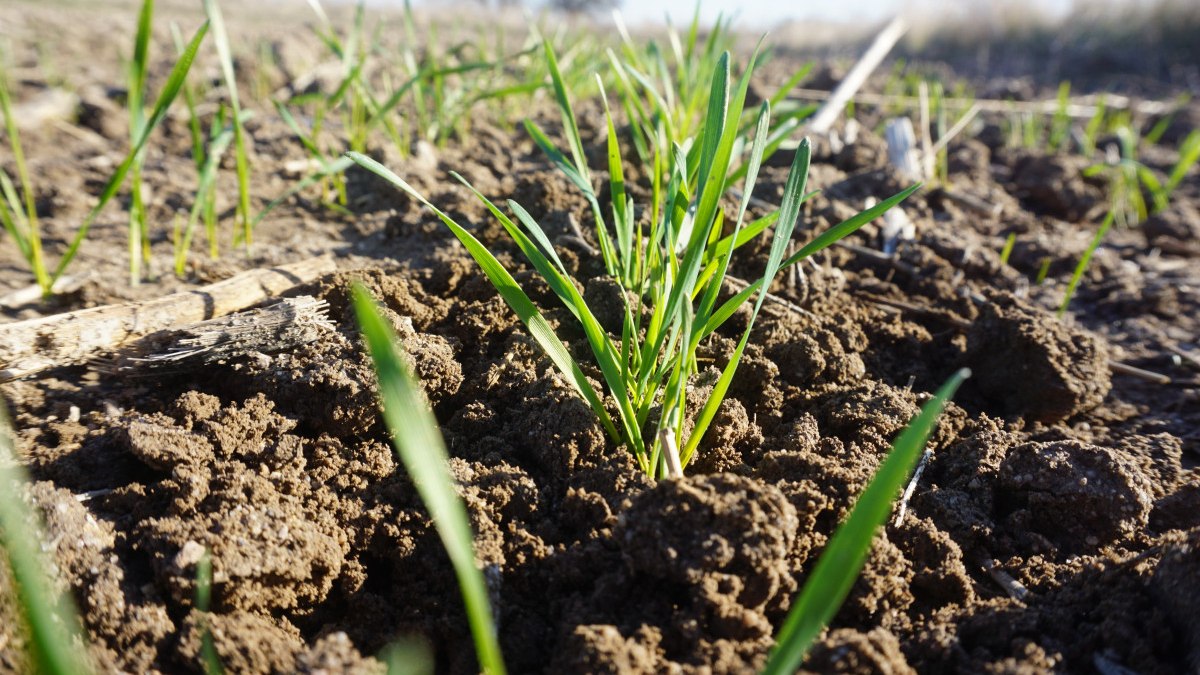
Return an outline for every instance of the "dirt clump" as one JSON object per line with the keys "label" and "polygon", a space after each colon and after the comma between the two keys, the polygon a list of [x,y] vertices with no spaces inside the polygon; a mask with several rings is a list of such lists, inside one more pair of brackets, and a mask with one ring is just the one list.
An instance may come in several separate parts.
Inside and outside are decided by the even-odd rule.
{"label": "dirt clump", "polygon": [[1136,464],[1117,450],[1071,441],[1028,443],[1011,449],[1000,466],[998,499],[1009,530],[1015,532],[1027,530],[1041,534],[1067,553],[1085,553],[1135,535],[1146,528],[1153,500],[1151,484]]}
{"label": "dirt clump", "polygon": [[1026,307],[1014,299],[1003,304],[985,304],[968,332],[966,360],[973,372],[972,385],[997,405],[1001,414],[1022,416],[1034,421],[1049,423],[1060,422],[1099,405],[1112,386],[1108,352],[1102,342],[1092,335],[1066,326],[1049,314]]}

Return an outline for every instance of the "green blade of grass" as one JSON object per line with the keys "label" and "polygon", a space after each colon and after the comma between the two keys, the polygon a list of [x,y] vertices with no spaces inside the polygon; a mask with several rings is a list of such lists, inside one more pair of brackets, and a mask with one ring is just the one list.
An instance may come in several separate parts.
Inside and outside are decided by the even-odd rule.
{"label": "green blade of grass", "polygon": [[127,104],[131,121],[131,133],[134,138],[140,133],[145,114],[144,101],[146,78],[148,67],[148,53],[154,4],[154,0],[143,0],[139,14],[135,37],[135,46],[129,66],[129,78],[130,84]]}
{"label": "green blade of grass", "polygon": [[204,9],[212,28],[222,74],[227,88],[233,115],[234,127],[235,164],[238,187],[238,215],[243,225],[242,238],[246,247],[250,247],[252,234],[249,187],[249,169],[245,141],[245,133],[241,120],[241,107],[230,44],[219,6],[215,0],[204,0]]}
{"label": "green blade of grass", "polygon": [[62,675],[92,672],[81,649],[79,621],[73,605],[68,597],[56,593],[46,572],[49,568],[42,559],[39,549],[50,550],[44,542],[38,518],[22,498],[23,486],[26,482],[23,470],[16,460],[7,413],[0,404],[0,553],[5,555],[11,575],[17,602],[30,634],[34,672]]}
{"label": "green blade of grass", "polygon": [[633,229],[633,215],[628,209],[620,144],[601,76],[597,73],[596,78],[605,114],[607,137],[607,155],[610,178],[610,191],[619,259],[619,270],[626,286],[632,285],[634,264],[633,255],[634,234]]}
{"label": "green blade of grass", "polygon": [[[760,107],[746,180],[733,231],[728,238],[731,250],[741,231],[744,218],[758,175],[770,122],[771,107],[769,102],[763,102]],[[716,303],[717,295],[728,271],[731,255],[727,255],[717,259],[715,277],[709,282],[697,314],[701,321],[706,321]],[[718,225],[713,231],[713,236],[721,233]],[[707,249],[712,250],[720,242],[713,242]],[[697,344],[700,338],[698,332],[692,339]],[[694,352],[694,346],[689,349]]]}
{"label": "green blade of grass", "polygon": [[836,614],[867,559],[876,533],[891,512],[894,501],[909,478],[944,407],[970,372],[963,368],[949,379],[893,443],[893,447],[860,497],[846,520],[836,531],[821,555],[779,632],[776,644],[762,675],[785,675],[795,672],[801,665],[808,648]]}
{"label": "green blade of grass", "polygon": [[132,149],[111,177],[102,191],[98,202],[87,215],[63,256],[56,267],[51,279],[51,284],[59,279],[77,253],[92,224],[101,211],[119,190],[133,165],[137,156],[145,145],[150,135],[166,115],[167,111],[181,89],[201,43],[209,28],[209,23],[205,22],[198,30],[168,75],[167,81],[157,100],[151,115]]}
{"label": "green blade of grass", "polygon": [[341,174],[347,169],[354,164],[353,160],[347,157],[340,157],[330,162],[322,163],[322,167],[294,185],[281,195],[266,205],[252,220],[251,228],[255,228],[261,220],[283,202],[312,185],[328,177]]}
{"label": "green blade of grass", "polygon": [[811,155],[811,144],[806,137],[798,149],[785,185],[779,218],[765,270],[759,283],[760,291],[745,331],[708,398],[696,417],[694,427],[680,454],[685,467],[694,454],[726,395],[745,349],[754,324],[764,302],[771,282],[780,268],[782,260],[799,216],[804,194]]}
{"label": "green blade of grass", "polygon": [[665,322],[660,326],[652,323],[643,347],[641,372],[638,379],[638,389],[644,389],[656,367],[652,356],[661,353],[668,333],[655,328],[678,325],[682,317],[683,302],[690,302],[704,257],[705,243],[716,220],[715,216],[736,134],[727,122],[731,119],[739,117],[748,87],[748,69],[735,95],[729,99],[729,53],[721,54],[712,78],[708,114],[700,142],[699,169],[697,187],[699,191],[691,219],[690,232],[687,217],[673,241],[668,241],[668,248],[678,252],[682,246],[683,257],[677,276],[671,285],[663,315]]}
{"label": "green blade of grass", "polygon": [[324,154],[316,144],[315,140],[309,135],[304,132],[295,118],[282,102],[276,101],[274,105],[280,117],[289,128],[295,135],[312,157],[323,158]]}
{"label": "green blade of grass", "polygon": [[214,138],[208,149],[204,163],[199,172],[196,196],[183,233],[177,244],[175,255],[175,274],[182,278],[194,231],[206,202],[206,197],[215,184],[219,164],[233,138],[232,128],[225,128]]}
{"label": "green blade of grass", "polygon": [[23,212],[23,207],[14,185],[6,172],[0,167],[0,192],[4,197],[6,204],[0,204],[0,219],[5,229],[15,241],[22,256],[26,261],[30,261],[32,267],[32,253],[28,221]]}
{"label": "green blade of grass", "polygon": [[353,290],[355,311],[376,370],[385,421],[398,454],[431,516],[457,576],[480,666],[485,673],[503,675],[505,669],[488,598],[488,589],[476,558],[471,527],[466,507],[457,493],[448,466],[449,456],[427,400],[398,345],[396,336],[378,311],[367,290],[357,283]]}
{"label": "green blade of grass", "polygon": [[574,163],[581,176],[590,181],[590,177],[579,131],[574,112],[569,100],[566,89],[553,47],[548,39],[543,39],[543,45],[544,55],[561,115],[565,133]]}
{"label": "green blade of grass", "polygon": [[873,220],[881,216],[888,210],[895,206],[921,188],[921,184],[916,184],[830,228],[815,238],[786,260],[781,266],[785,268],[802,260],[834,244]]}
{"label": "green blade of grass", "polygon": [[[738,233],[736,237],[729,235],[720,240],[706,251],[706,264],[712,264],[718,257],[731,255],[731,250],[736,250],[756,237],[771,226],[777,221],[779,214],[778,209],[747,224]],[[817,193],[813,192],[806,195],[806,199]]]}
{"label": "green blade of grass", "polygon": [[201,643],[200,657],[206,675],[222,675],[224,670],[216,649],[208,619],[208,614],[211,602],[213,573],[211,551],[207,547],[196,565],[194,602],[196,610],[200,613]]}
{"label": "green blade of grass", "polygon": [[4,225],[16,241],[31,269],[44,296],[50,295],[55,278],[48,275],[44,258],[34,191],[27,169],[16,121],[12,109],[4,63],[0,60],[0,111],[5,117],[5,128],[24,200],[24,211],[8,176],[1,171],[4,195],[12,215],[4,217]]}
{"label": "green blade of grass", "polygon": [[1189,134],[1181,145],[1179,151],[1179,159],[1169,175],[1164,188],[1167,196],[1175,190],[1191,168],[1200,160],[1200,130],[1194,130]]}
{"label": "green blade of grass", "polygon": [[358,153],[350,152],[346,155],[360,165],[386,180],[417,200],[439,217],[471,254],[492,284],[525,325],[534,339],[560,371],[564,374],[601,420],[603,426],[613,439],[620,443],[621,437],[600,398],[578,365],[545,319],[508,271],[499,262],[477,239],[398,176],[374,160]]}
{"label": "green blade of grass", "polygon": [[[550,261],[518,227],[492,202],[455,172],[454,177],[468,187],[499,221],[546,282],[581,323],[590,347],[606,383],[617,402],[625,435],[638,459],[642,460],[645,446],[635,420],[636,416],[629,398],[621,364],[618,359],[619,351],[605,332],[572,282],[553,267]],[[529,229],[540,232],[541,228],[523,209],[514,203],[510,203]]]}
{"label": "green blade of grass", "polygon": [[1099,247],[1114,221],[1116,213],[1115,209],[1109,211],[1088,247],[1081,257],[1074,270],[1057,312],[1057,316],[1061,318],[1065,315],[1069,305],[1095,252]]}
{"label": "green blade of grass", "polygon": [[[920,188],[918,184],[892,196],[876,205],[830,228],[814,239],[780,265],[780,269],[784,269],[833,244],[875,219]],[[762,287],[762,279],[758,279],[726,302],[710,317],[702,330],[704,335],[713,332],[729,319],[748,298]],[[803,198],[807,199],[814,193],[810,193]]]}
{"label": "green blade of grass", "polygon": [[[204,163],[204,137],[201,127],[200,116],[198,112],[194,88],[185,82],[182,91],[189,116],[188,125],[189,133],[192,143],[192,155],[197,171],[201,170]],[[183,36],[177,23],[171,21],[170,28],[173,42],[178,55],[182,55],[186,47]]]}
{"label": "green blade of grass", "polygon": [[[508,200],[507,204],[540,247],[547,258],[554,262],[557,270],[564,278],[568,276],[567,270],[555,250],[548,237],[540,226],[525,209],[513,200]],[[457,177],[457,172],[451,172]]]}
{"label": "green blade of grass", "polygon": [[1000,261],[1003,265],[1007,265],[1016,243],[1017,237],[1016,233],[1012,232],[1007,237],[1000,254]]}

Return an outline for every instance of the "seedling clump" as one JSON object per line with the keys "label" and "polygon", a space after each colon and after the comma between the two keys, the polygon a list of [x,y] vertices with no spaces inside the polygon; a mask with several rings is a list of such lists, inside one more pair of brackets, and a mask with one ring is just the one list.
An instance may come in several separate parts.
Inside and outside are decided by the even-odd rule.
{"label": "seedling clump", "polygon": [[[508,200],[509,215],[459,175],[453,174],[484,204],[582,328],[609,398],[603,398],[526,293],[481,241],[389,169],[360,153],[348,153],[354,161],[384,178],[430,208],[459,239],[548,356],[590,406],[613,441],[632,451],[642,471],[653,476],[680,475],[693,457],[727,393],[775,275],[850,234],[917,190],[916,185],[821,233],[790,256],[786,256],[803,202],[811,151],[807,138],[796,149],[779,211],[746,226],[744,222],[770,132],[771,104],[764,101],[753,118],[744,188],[728,234],[724,233],[726,214],[719,204],[733,181],[735,150],[744,144],[742,120],[754,59],[732,88],[729,52],[718,56],[709,84],[707,111],[697,126],[697,135],[669,143],[664,133],[656,134],[655,167],[639,172],[654,177],[654,202],[638,211],[626,190],[620,141],[611,112],[606,107],[608,172],[611,199],[609,220],[595,190],[571,102],[549,42],[543,43],[544,52],[570,153],[563,153],[534,123],[525,124],[535,141],[584,196],[594,217],[593,230],[607,272],[621,286],[624,318],[619,337],[605,331],[555,251],[546,232],[518,202]],[[698,371],[697,348],[743,306],[750,306],[751,316],[734,352],[698,412],[688,409],[687,392]],[[724,302],[719,301],[735,250],[773,225],[775,229],[764,275]],[[663,103],[653,121],[661,131],[667,112]],[[665,100],[652,88],[649,97]]]}

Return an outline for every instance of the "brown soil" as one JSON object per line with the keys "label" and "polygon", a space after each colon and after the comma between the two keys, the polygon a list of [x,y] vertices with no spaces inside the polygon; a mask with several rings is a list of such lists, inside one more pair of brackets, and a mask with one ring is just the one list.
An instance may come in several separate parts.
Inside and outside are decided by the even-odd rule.
{"label": "brown soil", "polygon": [[[774,310],[761,318],[734,385],[687,478],[655,483],[641,475],[548,362],[448,231],[418,206],[360,170],[350,172],[353,216],[339,216],[308,198],[294,199],[262,223],[250,257],[228,252],[216,263],[197,255],[185,281],[169,274],[170,241],[155,234],[156,280],[132,289],[126,283],[123,211],[103,215],[74,268],[92,275],[75,295],[8,311],[15,318],[168,292],[227,276],[241,269],[333,250],[340,272],[292,291],[327,300],[336,329],[314,344],[189,372],[115,377],[72,366],[2,387],[17,428],[19,454],[35,478],[30,497],[44,512],[55,571],[81,607],[94,663],[107,672],[200,671],[200,628],[210,625],[218,655],[229,672],[382,672],[375,655],[398,639],[417,638],[429,644],[441,671],[463,673],[477,668],[455,578],[428,516],[388,444],[349,300],[350,283],[361,280],[385,306],[434,406],[477,534],[477,552],[491,584],[505,658],[512,672],[746,672],[762,666],[777,628],[828,539],[904,426],[945,377],[964,365],[975,371],[929,442],[933,454],[903,522],[889,524],[844,606],[805,664],[817,672],[1093,672],[1180,673],[1200,667],[1195,607],[1200,603],[1200,421],[1195,370],[1173,353],[1195,348],[1200,312],[1195,240],[1200,185],[1189,177],[1169,211],[1139,230],[1115,231],[1096,256],[1065,322],[1052,316],[1066,279],[1093,232],[1104,192],[1081,177],[1082,159],[1017,152],[969,138],[952,146],[954,184],[1004,206],[1000,218],[982,218],[931,190],[906,202],[918,233],[888,262],[834,248],[805,267],[802,281],[773,289],[805,311]],[[570,218],[588,224],[586,204],[524,135],[483,121],[448,147],[407,160],[380,146],[375,154],[496,250],[581,355],[586,344],[478,201],[444,174],[456,169],[491,198],[516,198],[542,223],[598,308],[616,300],[595,259],[568,239]],[[125,143],[119,102],[96,86],[116,81],[116,47],[98,47],[89,62],[79,45],[60,54],[74,85],[93,85],[84,103],[86,132],[51,125],[25,134],[52,251],[59,252]],[[905,185],[882,161],[880,139],[867,129],[853,149],[818,152],[810,181],[823,192],[809,204],[796,236],[799,240]],[[17,41],[21,101],[49,85],[33,56],[37,33],[69,29],[86,46],[129,31],[133,15],[42,10],[0,7],[0,27]],[[194,183],[183,119],[170,121],[150,155],[151,222],[166,223],[190,203]],[[251,126],[256,205],[286,190],[285,163],[305,156],[286,127],[264,109]],[[0,596],[0,671],[20,671],[22,638],[13,627],[11,598]],[[206,547],[214,557],[214,604],[205,618],[193,606],[196,565]],[[736,317],[702,354],[718,367],[729,357],[746,317]],[[13,245],[0,244],[0,285],[28,285]],[[1171,387],[1111,372],[1117,361],[1169,374]],[[778,199],[787,165],[765,167],[760,197]],[[753,278],[766,259],[762,247],[744,254],[733,273]],[[998,254],[1010,231],[1019,241],[1007,267]],[[853,241],[875,249],[879,232],[868,225]],[[223,205],[233,207],[232,170],[222,175]],[[1026,589],[1021,598],[1007,593],[999,572]],[[1030,282],[1047,258],[1051,274],[1044,285]]]}

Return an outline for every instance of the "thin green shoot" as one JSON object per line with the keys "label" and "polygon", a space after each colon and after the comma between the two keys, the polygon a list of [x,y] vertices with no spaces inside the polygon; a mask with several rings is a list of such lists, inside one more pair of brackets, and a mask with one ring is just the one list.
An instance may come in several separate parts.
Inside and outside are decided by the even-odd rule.
{"label": "thin green shoot", "polygon": [[1096,152],[1098,139],[1105,125],[1107,114],[1106,100],[1102,95],[1096,105],[1095,111],[1086,124],[1081,138],[1080,149],[1081,154],[1089,158],[1093,157]]}
{"label": "thin green shoot", "polygon": [[51,276],[51,286],[62,276],[77,253],[92,225],[102,210],[121,188],[129,174],[137,156],[145,146],[151,134],[161,122],[183,85],[200,45],[207,33],[209,24],[205,22],[197,31],[180,58],[173,67],[149,117],[129,153],[110,178],[103,189],[97,203],[85,217]]}
{"label": "thin green shoot", "polygon": [[237,219],[243,227],[238,238],[248,251],[252,242],[251,207],[249,190],[250,174],[242,112],[230,44],[220,9],[216,0],[203,0],[204,10],[213,31],[214,41],[232,112],[234,134],[235,164],[238,186]]}
{"label": "thin green shoot", "polygon": [[[145,108],[145,86],[149,63],[148,53],[154,4],[154,0],[144,0],[139,11],[133,54],[129,64],[127,105],[130,122],[130,142],[134,143],[143,130],[146,121]],[[150,250],[149,230],[143,194],[142,172],[145,158],[144,151],[136,154],[130,171],[131,193],[128,227],[129,264],[130,285],[138,285],[142,277],[142,265],[149,262]]]}
{"label": "thin green shoot", "polygon": [[346,157],[340,157],[322,166],[314,172],[292,186],[284,193],[266,205],[255,217],[252,222],[252,227],[256,227],[259,222],[278,206],[288,199],[318,182],[322,182],[331,177],[340,177],[354,162]]}
{"label": "thin green shoot", "polygon": [[892,448],[855,504],[850,514],[834,533],[789,612],[777,636],[777,643],[763,671],[763,675],[783,675],[797,672],[810,646],[835,616],[869,556],[876,534],[892,511],[894,502],[909,479],[945,406],[970,373],[964,369],[954,374],[937,392],[894,442]]}
{"label": "thin green shoot", "polygon": [[354,308],[377,374],[384,418],[399,456],[431,516],[457,576],[481,669],[490,675],[502,675],[505,671],[488,596],[488,589],[475,555],[472,530],[465,505],[458,495],[448,466],[449,456],[426,397],[420,387],[394,332],[380,313],[367,290],[357,283],[353,290]]}
{"label": "thin green shoot", "polygon": [[1057,317],[1062,318],[1066,313],[1069,305],[1095,252],[1099,247],[1114,222],[1116,215],[1115,211],[1110,210],[1099,227],[1090,244],[1081,257],[1076,266],[1064,294],[1063,298],[1057,311]]}
{"label": "thin green shoot", "polygon": [[[1200,158],[1200,130],[1192,132],[1180,146],[1178,159],[1165,180],[1152,169],[1140,161],[1139,152],[1145,138],[1141,137],[1128,115],[1123,113],[1114,122],[1117,141],[1117,153],[1109,161],[1089,166],[1084,172],[1085,177],[1102,176],[1107,178],[1109,185],[1109,195],[1117,224],[1123,226],[1139,224],[1152,214],[1161,212],[1169,206],[1171,195]],[[1146,193],[1150,196],[1149,202]]]}
{"label": "thin green shoot", "polygon": [[201,632],[201,658],[206,675],[220,675],[225,672],[216,649],[208,619],[208,614],[211,603],[213,571],[211,551],[206,548],[196,566],[195,592],[194,603],[199,616],[199,625]]}
{"label": "thin green shoot", "polygon": [[1039,286],[1043,284],[1047,278],[1053,261],[1049,255],[1042,258],[1037,274],[1035,276],[1035,285]]}
{"label": "thin green shoot", "polygon": [[30,639],[30,664],[35,672],[57,675],[72,675],[92,672],[83,649],[78,615],[70,598],[55,591],[45,571],[52,568],[43,561],[43,551],[49,550],[42,533],[39,516],[26,502],[23,496],[27,478],[15,455],[11,425],[6,411],[0,405],[0,555],[4,556],[10,573],[15,598]]}
{"label": "thin green shoot", "polygon": [[1155,192],[1153,196],[1156,211],[1163,211],[1168,205],[1169,197],[1178,187],[1188,173],[1200,159],[1200,130],[1193,130],[1184,140],[1179,149],[1179,158],[1169,174],[1161,189]]}
{"label": "thin green shoot", "polygon": [[1051,121],[1049,134],[1046,145],[1051,153],[1067,149],[1070,140],[1071,126],[1071,120],[1068,110],[1070,103],[1070,85],[1069,81],[1063,81],[1059,87],[1056,102],[1056,107]]}
{"label": "thin green shoot", "polygon": [[[197,93],[194,86],[185,80],[182,88],[182,92],[188,113],[188,129],[192,144],[192,156],[197,172],[201,170],[205,161],[205,144],[200,115],[198,110]],[[177,23],[171,21],[170,28],[172,38],[178,56],[182,56],[186,47],[186,43]]]}
{"label": "thin green shoot", "polygon": [[[203,215],[208,222],[208,216],[215,207],[217,172],[221,161],[234,138],[234,125],[223,125],[222,116],[217,116],[214,120],[214,126],[212,139],[205,154],[204,162],[200,169],[196,196],[185,226],[174,240],[174,269],[177,276],[184,277],[187,257],[190,250],[195,228]],[[208,235],[211,257],[216,258],[217,239],[214,227],[209,226]],[[243,118],[249,117],[249,111],[243,113]]]}
{"label": "thin green shoot", "polygon": [[1000,254],[1000,261],[1002,265],[1007,265],[1014,249],[1017,238],[1017,234],[1012,231],[1007,237]]}
{"label": "thin green shoot", "polygon": [[7,81],[7,70],[0,58],[0,112],[4,117],[5,127],[20,186],[20,195],[7,174],[0,168],[0,186],[4,199],[0,203],[0,222],[16,243],[22,256],[27,262],[44,297],[48,297],[52,291],[54,279],[47,271],[36,204],[35,191],[27,169],[16,119],[13,113]]}

